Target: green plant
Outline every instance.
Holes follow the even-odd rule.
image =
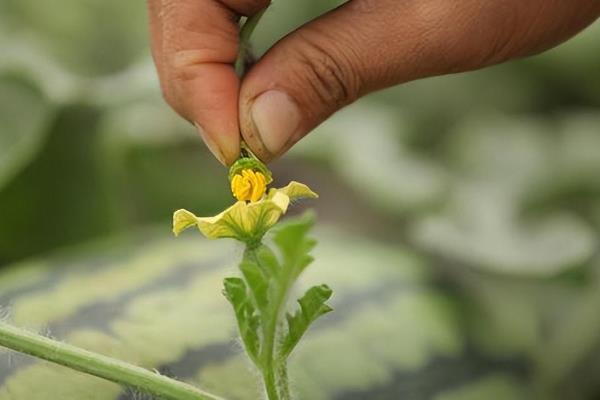
[[[274,241],[281,254],[280,261],[270,248],[264,244],[247,248],[240,266],[243,278],[234,277],[226,278],[224,284],[224,293],[234,308],[240,332],[247,354],[261,373],[269,400],[291,399],[290,391],[288,386],[287,359],[311,324],[320,316],[333,310],[325,303],[333,293],[327,285],[313,286],[298,301],[300,308],[293,313],[286,313],[287,326],[283,325],[281,318],[290,290],[300,274],[312,260],[308,254],[316,242],[306,236],[313,219],[309,216],[303,219],[288,223],[285,227],[278,229],[274,236]]]
[[[233,307],[237,321],[240,335],[247,354],[262,376],[268,400],[287,400],[291,398],[287,373],[287,359],[311,324],[320,316],[333,310],[325,303],[333,293],[327,285],[313,286],[298,300],[299,308],[294,314],[284,312],[290,292],[301,273],[313,260],[310,253],[316,243],[308,234],[314,219],[310,214],[290,222],[274,230],[273,241],[279,256],[263,240],[265,233],[274,226],[287,209],[291,201],[305,197],[314,198],[318,196],[306,186],[295,181],[283,188],[266,190],[266,186],[271,180],[271,173],[265,165],[244,148],[243,155],[231,168],[229,174],[232,192],[239,201],[215,217],[198,217],[186,210],[179,210],[174,213],[173,230],[176,235],[188,228],[195,226],[208,238],[234,238],[244,243],[246,247],[243,258],[239,266],[241,277],[227,277],[224,282],[224,293]],[[287,323],[282,321],[284,313]]]

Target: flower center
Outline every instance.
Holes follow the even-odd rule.
[[[267,184],[265,176],[260,172],[249,169],[245,169],[234,176],[231,180],[231,190],[234,197],[241,201],[248,201],[255,202],[261,199],[265,193]]]

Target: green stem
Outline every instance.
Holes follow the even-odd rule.
[[[217,396],[207,393],[189,385],[136,366],[73,346],[66,344],[17,328],[0,321],[0,346],[43,359],[63,366],[126,386],[136,388],[168,400],[221,400]]]
[[[240,30],[239,37],[239,51],[234,66],[236,74],[240,77],[244,76],[246,72],[246,65],[248,56],[250,53],[250,37],[267,8],[265,8],[257,13],[247,18]]]
[[[277,370],[278,374],[277,380],[278,379],[281,396],[282,399],[287,400],[291,400],[291,394],[289,388],[289,381],[286,362],[284,359],[280,364]]]
[[[293,282],[293,277],[288,274],[281,277],[281,284],[277,286],[277,290],[274,295],[269,307],[269,312],[262,316],[262,341],[260,359],[260,368],[263,378],[267,395],[269,400],[291,400],[288,385],[286,361],[275,356],[275,343],[277,336],[277,331],[279,320],[281,314]],[[256,249],[248,249],[249,256],[260,266],[260,260],[256,253]]]
[[[278,319],[284,298],[285,292],[279,287],[269,308],[269,312],[261,316],[262,335],[261,348],[261,352],[259,356],[259,365],[257,365],[262,375],[267,396],[269,400],[280,400],[275,370],[275,360],[274,353]],[[256,253],[258,246],[247,246],[245,257],[251,258],[257,265],[261,265],[260,260]]]
[[[266,391],[267,393],[268,400],[278,400],[280,399],[276,380],[273,367],[266,367],[262,373]]]

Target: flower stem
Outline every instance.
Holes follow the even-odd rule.
[[[240,30],[239,37],[239,51],[234,66],[235,72],[240,78],[244,76],[247,71],[246,70],[248,59],[250,55],[250,37],[267,8],[266,6],[264,9],[253,15],[247,18]]]
[[[287,365],[286,361],[282,361],[277,370],[277,377],[282,400],[291,400],[291,394],[289,388],[289,381],[287,369]]]
[[[272,301],[269,307],[269,311],[262,316],[262,350],[260,356],[260,369],[262,374],[266,392],[269,400],[291,400],[288,384],[286,360],[279,357],[275,351],[275,345],[280,317],[293,282],[293,278],[289,273],[285,273],[280,277],[281,281],[273,295]],[[246,256],[253,259],[256,263],[260,265],[260,259],[256,254],[256,249],[248,249]]]
[[[33,356],[85,373],[98,377],[129,387],[135,388],[168,400],[221,400],[217,396],[207,393],[187,384],[180,382],[131,364],[50,339],[40,335],[0,322],[0,346]]]
[[[267,395],[268,400],[278,400],[280,399],[279,395],[276,381],[274,371],[272,367],[266,367],[263,371],[263,378]]]

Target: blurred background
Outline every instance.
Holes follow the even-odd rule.
[[[318,205],[321,217],[363,233],[379,235],[388,240],[409,240],[416,245],[485,267],[521,273],[540,273],[583,262],[596,248],[600,214],[600,43],[597,23],[575,39],[543,55],[476,72],[414,82],[370,96],[332,118],[273,167],[282,182],[292,177],[312,183],[324,194]],[[162,101],[149,53],[144,2],[61,0],[60,7],[31,0],[2,0],[0,11],[0,265],[90,239],[131,230],[152,223],[168,225],[172,209],[186,207],[208,215],[231,202],[224,170],[208,153],[191,126],[181,120]],[[275,3],[258,29],[255,41],[258,54],[292,28],[334,5],[333,1],[306,1],[301,4]]]
[[[391,247],[404,246],[434,268],[438,275],[450,281],[489,318],[478,328],[484,337],[516,335],[513,345],[525,349],[550,322],[559,320],[571,329],[558,336],[553,345],[565,347],[546,372],[551,378],[579,365],[600,372],[600,288],[598,256],[600,233],[600,23],[596,23],[574,39],[541,55],[474,72],[413,82],[369,96],[337,114],[272,166],[278,184],[294,179],[307,183],[322,195],[315,205],[320,224],[336,226]],[[32,0],[0,0],[0,266],[55,253],[102,238],[116,237],[154,228],[169,231],[172,211],[183,207],[202,215],[212,215],[231,203],[225,169],[209,154],[192,127],[180,119],[162,100],[149,52],[144,1],[66,0],[47,2]],[[336,5],[332,0],[276,1],[257,29],[254,42],[258,55],[292,28]],[[591,377],[585,393],[600,396],[600,383]]]

